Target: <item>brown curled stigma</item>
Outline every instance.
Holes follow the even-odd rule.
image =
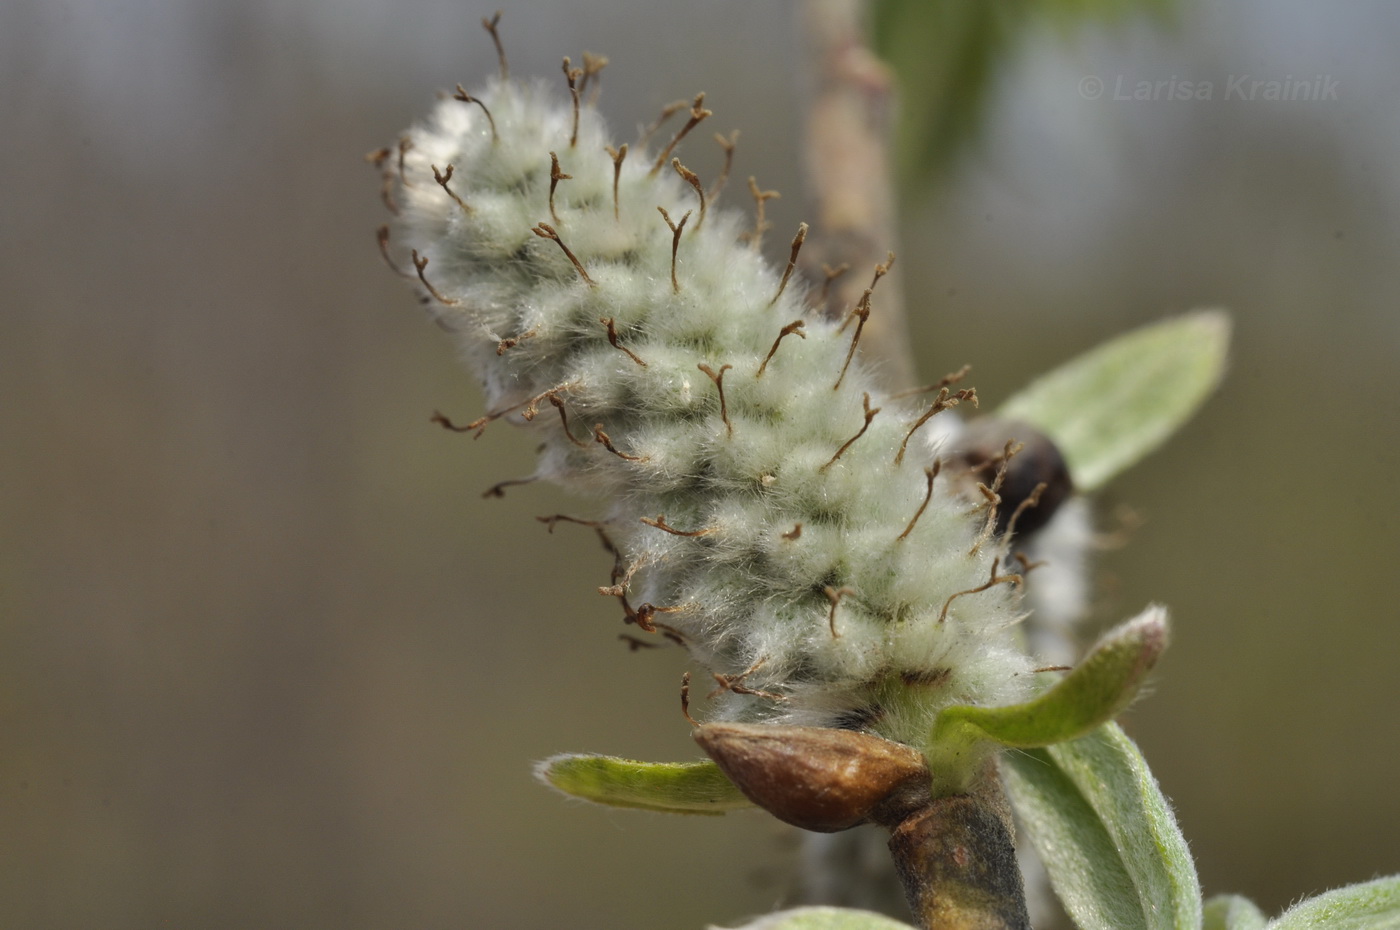
[[[756,372],[755,379],[761,378],[766,370],[768,364],[777,352],[781,342],[786,336],[795,335],[805,340],[807,337],[804,331],[805,321],[800,319],[783,327],[780,331],[778,336]]]
[[[860,430],[840,447],[830,460],[819,468],[818,472],[824,472],[837,462],[852,445],[865,434],[875,416],[880,412],[882,408],[871,408],[870,403],[870,393],[863,393],[864,422]]]
[[[1009,583],[1018,586],[1022,584],[1024,580],[1020,574],[999,575],[1000,557],[993,560],[990,577],[988,581],[976,587],[957,592],[948,597],[942,607],[937,622],[941,624],[946,621],[950,607],[957,598],[986,591],[998,584]]]
[[[798,256],[803,245],[809,228],[806,222],[800,224],[798,230],[791,243],[789,260],[783,274],[777,291],[769,302],[769,306],[774,305],[783,294],[796,267]]]
[[[836,619],[837,609],[843,598],[855,594],[854,589],[848,587],[834,588],[830,586],[825,586],[822,591],[830,602],[829,621],[830,632],[833,638],[839,638],[840,634],[836,627]]]
[[[726,427],[728,436],[733,437],[733,425],[728,416],[726,399],[723,384],[723,378],[726,371],[730,370],[733,366],[729,364],[723,364],[717,372],[705,363],[700,363],[696,367],[708,376],[715,384],[718,391],[720,403],[720,415]]]

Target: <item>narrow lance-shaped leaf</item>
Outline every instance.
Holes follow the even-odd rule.
[[[915,930],[911,926],[882,915],[872,912],[825,906],[792,909],[764,916],[733,930]]]
[[[1395,875],[1331,891],[1301,902],[1267,925],[1269,930],[1395,930],[1400,927],[1400,875]]]
[[[1194,930],[1202,925],[1201,895],[1194,865],[1167,802],[1134,744],[1112,723],[1086,737],[1045,749],[1003,754],[1002,768],[1009,794],[1027,832],[1048,869],[1053,887],[1080,930]]]
[[[1017,705],[985,707],[960,705],[945,709],[936,721],[927,754],[937,794],[964,790],[965,783],[997,747],[1028,748],[1044,747],[1080,737],[1112,719],[1130,703],[1167,644],[1166,610],[1155,606],[1107,633],[1066,677],[1033,700]]]
[[[597,755],[563,754],[546,759],[534,768],[537,778],[566,794],[599,804],[671,813],[716,815],[753,806],[712,761],[684,763],[649,763]]]
[[[1229,318],[1221,310],[1200,311],[1138,329],[1099,346],[1032,382],[1000,408],[998,417],[1025,422],[1051,436],[1068,463],[1076,488],[1091,492],[1151,452],[1194,414],[1220,381],[1225,368],[1230,329]]]
[[[1202,930],[1264,930],[1268,922],[1267,916],[1252,902],[1246,898],[1236,895],[1220,895],[1206,901],[1204,906]]]

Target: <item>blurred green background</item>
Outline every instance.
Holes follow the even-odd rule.
[[[533,515],[588,508],[539,485],[482,501],[484,487],[530,470],[531,441],[505,428],[474,442],[428,424],[434,408],[468,419],[481,410],[473,381],[376,254],[377,181],[360,154],[389,141],[444,88],[495,68],[477,8],[435,0],[341,3],[324,0],[9,0],[0,10],[0,118],[8,148],[0,208],[0,926],[22,928],[691,928],[769,909],[789,896],[793,838],[758,815],[683,820],[576,806],[531,783],[529,763],[558,750],[591,750],[664,760],[696,754],[676,705],[681,653],[626,651],[615,605],[592,593],[609,564],[589,533],[565,526],[550,537]],[[1400,338],[1400,57],[1400,8],[1383,0],[1331,5],[1252,1],[1179,6],[1173,20],[1029,29],[991,78],[982,129],[906,223],[900,251],[922,374],[936,376],[971,361],[978,391],[996,403],[1033,375],[1125,328],[1196,305],[1227,305],[1238,321],[1233,366],[1222,392],[1173,444],[1112,486],[1099,508],[1107,531],[1120,504],[1146,517],[1127,547],[1100,558],[1095,617],[1100,625],[1162,600],[1176,616],[1176,642],[1128,723],[1177,806],[1209,892],[1241,891],[1273,911],[1302,894],[1400,869],[1399,613],[1386,588],[1400,550],[1400,401],[1393,383]],[[502,23],[514,73],[556,77],[562,54],[609,53],[602,109],[624,133],[672,100],[706,89],[714,130],[743,129],[736,172],[784,189],[775,228],[803,220],[797,141],[802,68],[789,4],[725,0],[514,3]],[[1244,73],[1262,80],[1335,80],[1335,100],[1225,100],[1228,81]],[[1215,83],[1211,101],[1113,99],[1122,88],[1171,79]]]

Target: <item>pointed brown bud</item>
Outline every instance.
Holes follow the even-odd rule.
[[[697,742],[749,799],[786,823],[817,832],[836,832],[870,821],[892,826],[928,800],[930,778],[922,754],[908,746],[866,734],[838,729],[726,723],[700,725],[693,733]]]

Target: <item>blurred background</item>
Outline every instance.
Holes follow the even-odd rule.
[[[678,819],[571,804],[531,782],[531,762],[567,749],[676,760],[697,754],[677,707],[680,651],[627,652],[615,604],[592,593],[610,564],[588,531],[562,525],[552,537],[532,516],[588,508],[538,484],[483,501],[486,486],[530,471],[531,441],[504,428],[473,442],[429,424],[434,408],[467,420],[481,412],[474,382],[376,253],[377,177],[360,155],[395,139],[441,89],[478,80],[496,67],[478,7],[447,1],[8,0],[0,9],[0,118],[9,151],[0,188],[0,845],[0,926],[22,928],[691,928],[730,922],[789,900],[794,840],[762,815]],[[1395,388],[1400,289],[1400,9],[1388,1],[1183,3],[1165,15],[1021,20],[982,72],[975,130],[908,199],[900,255],[922,375],[933,378],[968,362],[987,401],[1119,331],[1196,305],[1228,306],[1237,323],[1232,369],[1220,394],[1173,442],[1102,495],[1099,521],[1111,533],[1122,505],[1144,518],[1127,545],[1100,557],[1094,622],[1100,626],[1161,600],[1174,610],[1176,642],[1128,723],[1176,806],[1209,893],[1241,892],[1273,912],[1303,894],[1400,870],[1399,610],[1385,587],[1400,552],[1400,395]],[[624,135],[667,103],[705,89],[715,131],[743,130],[735,172],[787,192],[774,217],[780,231],[804,218],[798,154],[802,64],[791,4],[720,0],[517,1],[501,22],[513,72],[556,78],[562,54],[608,53],[601,107]],[[1227,96],[1238,77],[1317,84],[1306,99]],[[1212,99],[1178,100],[1180,82],[1212,83]]]

